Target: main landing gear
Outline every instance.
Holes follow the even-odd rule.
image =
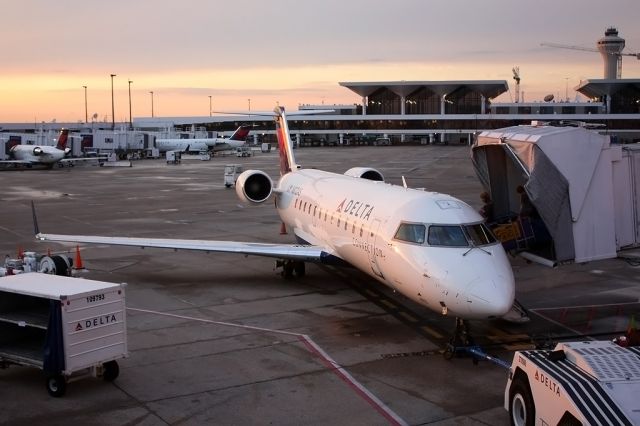
[[[276,269],[282,267],[281,275],[285,278],[293,278],[294,274],[298,277],[303,277],[306,272],[305,264],[303,261],[287,260],[276,260]]]
[[[462,318],[456,317],[456,326],[452,337],[447,345],[443,354],[444,358],[448,360],[452,359],[457,354],[463,354],[471,353],[474,365],[478,363],[478,358],[468,349],[475,349],[477,348],[471,335],[470,328],[468,321]]]

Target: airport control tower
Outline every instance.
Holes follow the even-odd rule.
[[[610,27],[605,32],[605,36],[601,38],[597,41],[597,47],[603,59],[604,65],[604,79],[614,79],[619,78],[619,70],[621,70],[621,53],[625,45],[625,39],[618,37],[618,32],[616,28]]]

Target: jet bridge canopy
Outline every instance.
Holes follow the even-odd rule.
[[[514,215],[519,211],[520,199],[516,189],[522,185],[552,238],[554,260],[561,261],[574,260],[578,262],[615,257],[616,253],[614,206],[612,175],[612,161],[620,149],[610,147],[609,137],[584,128],[525,125],[482,132],[472,148],[472,159],[479,179],[491,196],[496,217]]]

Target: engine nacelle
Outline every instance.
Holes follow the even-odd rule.
[[[273,183],[270,177],[264,172],[257,170],[246,170],[239,175],[235,183],[236,192],[239,198],[244,201],[248,201],[254,203],[261,203],[267,200],[271,195],[273,187]]]
[[[373,168],[365,167],[355,167],[346,171],[344,174],[348,176],[376,181],[384,182],[384,178],[381,172]]]
[[[33,150],[33,155],[38,156],[43,154],[43,149],[40,147],[35,147]]]

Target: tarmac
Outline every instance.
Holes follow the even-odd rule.
[[[463,355],[446,361],[442,354],[455,320],[424,309],[353,269],[310,265],[304,278],[283,279],[271,259],[238,255],[100,246],[80,246],[86,279],[126,283],[129,357],[119,361],[121,374],[112,384],[93,378],[71,382],[63,398],[49,397],[41,370],[15,366],[0,371],[0,424],[21,425],[47,424],[142,425],[336,424],[365,425],[401,424],[420,425],[509,425],[509,418],[503,407],[507,370],[486,360],[476,364]],[[271,202],[253,206],[244,205],[223,183],[224,164],[240,163],[245,169],[260,169],[277,178],[278,153],[257,153],[251,158],[215,157],[209,161],[191,160],[169,166],[163,159],[134,161],[132,168],[107,168],[88,165],[57,169],[0,172],[0,254],[14,256],[18,250],[65,252],[74,257],[76,245],[35,242],[29,203],[35,202],[41,231],[50,233],[275,242],[293,242],[293,234],[280,235],[280,222]],[[518,300],[529,310],[530,322],[517,324],[500,320],[471,322],[474,338],[488,353],[510,362],[516,349],[528,349],[560,340],[609,339],[626,331],[631,314],[640,319],[640,262],[628,257],[551,268],[512,257]],[[353,166],[377,167],[390,183],[401,184],[403,175],[409,186],[451,194],[479,208],[481,187],[472,167],[468,145],[428,146],[301,148],[294,151],[300,164],[342,173]]]

